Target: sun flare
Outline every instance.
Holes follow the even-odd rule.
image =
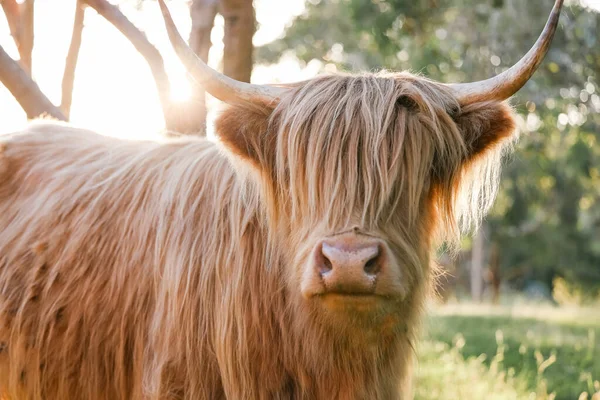
[[[96,130],[108,135],[132,139],[156,138],[165,124],[154,80],[146,62],[123,35],[94,11],[88,8],[86,12],[82,43],[76,74],[71,115],[71,123]],[[54,104],[60,104],[61,82],[65,59],[71,35],[75,1],[36,0],[35,43],[33,55],[33,75],[40,88]],[[171,85],[170,98],[176,102],[183,102],[189,99],[192,93],[191,83],[169,44],[158,6],[155,2],[144,2],[139,8],[136,1],[125,0],[118,3],[120,10],[138,27],[142,30],[162,54]],[[257,0],[255,5],[259,29],[254,38],[255,45],[265,44],[277,38],[283,31],[287,22],[304,9],[304,0]],[[5,87],[0,86],[0,131],[8,132],[22,128],[27,120],[24,112]],[[307,75],[297,64],[293,67],[294,60],[285,60],[281,66],[256,66],[252,81],[292,81]],[[219,67],[223,49],[224,21],[218,15],[211,35],[212,45],[209,56],[209,64],[214,67]],[[187,1],[173,0],[169,5],[180,31],[185,37],[190,28],[189,7]],[[18,52],[10,33],[4,14],[0,13],[0,44],[14,59],[18,59]],[[210,109],[217,102],[210,97],[207,103]],[[316,71],[314,66],[309,69],[313,76]]]

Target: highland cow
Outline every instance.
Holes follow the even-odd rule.
[[[216,97],[229,104],[216,121],[217,142],[187,137],[163,142],[131,142],[110,138],[60,123],[36,122],[24,131],[2,137],[0,153],[0,398],[21,399],[387,399],[410,398],[410,374],[419,319],[435,273],[429,255],[440,241],[455,242],[463,228],[476,225],[491,204],[497,187],[501,155],[515,139],[512,111],[504,101],[526,83],[546,53],[557,25],[562,0],[557,1],[544,31],[532,50],[511,69],[486,81],[467,84],[441,84],[407,73],[387,73],[325,76],[287,86],[260,86],[234,81],[206,67],[179,37],[164,3],[160,1],[172,44],[192,76]]]

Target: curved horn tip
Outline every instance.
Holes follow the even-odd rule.
[[[525,56],[509,69],[494,77],[481,81],[471,83],[459,84],[450,84],[460,102],[466,104],[479,101],[494,100],[505,100],[513,95],[524,86],[538,68],[548,51],[558,24],[560,13],[564,0],[556,0],[547,22],[541,34],[533,46]]]

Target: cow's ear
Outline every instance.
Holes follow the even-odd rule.
[[[468,153],[468,161],[485,154],[486,151],[494,148],[499,145],[505,144],[513,138],[515,134],[515,123],[513,111],[509,105],[503,102],[487,102],[485,103],[476,103],[462,107],[459,113],[453,117],[464,138]]]
[[[215,122],[215,132],[217,136],[227,149],[233,154],[258,167],[262,166],[269,161],[269,149],[272,149],[275,144],[275,135],[269,131],[271,109],[267,108],[251,108],[235,106],[231,106],[222,112]]]

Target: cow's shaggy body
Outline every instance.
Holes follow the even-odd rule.
[[[495,191],[500,152],[511,139],[513,124],[509,107],[499,102],[476,104],[462,110],[449,91],[442,86],[408,74],[317,78],[290,92],[275,108],[228,108],[217,122],[217,133],[223,146],[203,139],[185,139],[167,143],[125,142],[60,124],[36,123],[23,132],[4,137],[0,160],[0,392],[9,398],[86,399],[350,398],[373,399],[397,398],[409,390],[412,343],[433,272],[428,263],[435,236],[455,238],[460,222],[477,220],[489,205]],[[324,311],[317,299],[301,297],[298,288],[307,254],[317,237],[356,226],[385,239],[398,262],[403,283],[398,296],[383,300],[385,304],[374,313]]]

